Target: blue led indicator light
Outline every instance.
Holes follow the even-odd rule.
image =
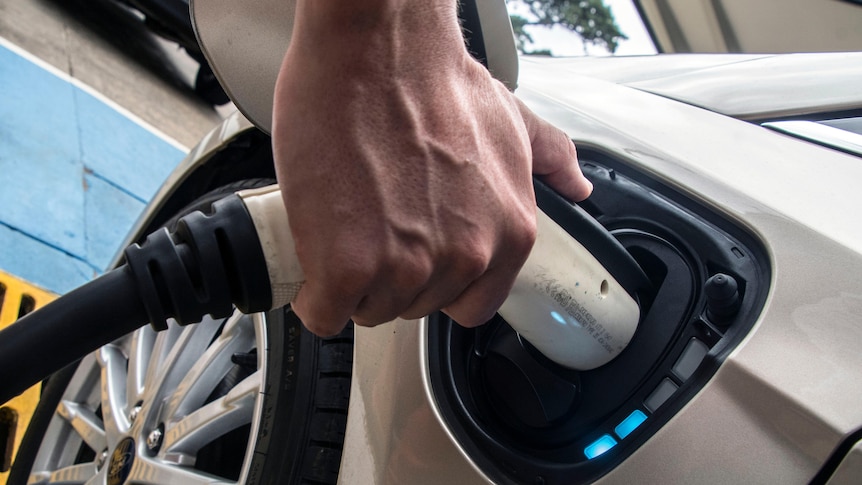
[[[584,453],[588,459],[593,459],[603,454],[615,446],[618,442],[608,434],[604,435],[584,449]]]
[[[555,311],[551,311],[551,317],[559,323],[563,325],[566,325],[566,321],[559,313]]]
[[[624,439],[643,423],[648,418],[641,410],[635,410],[618,425],[614,429],[615,432],[620,439]]]

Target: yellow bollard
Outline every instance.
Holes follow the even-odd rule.
[[[36,385],[0,407],[0,485],[5,485],[8,478],[9,469],[40,397],[40,391],[41,385]],[[55,299],[56,295],[29,284],[7,273],[0,271],[0,329],[4,328],[23,316]]]

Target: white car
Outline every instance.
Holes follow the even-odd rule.
[[[582,206],[618,238],[651,280],[638,291],[642,321],[629,347],[615,361],[591,371],[567,371],[544,358],[498,317],[479,329],[465,330],[441,314],[372,328],[349,328],[337,338],[322,340],[308,333],[289,308],[250,316],[236,315],[160,332],[146,327],[96,352],[51,379],[15,463],[9,483],[532,483],[859,483],[862,470],[862,189],[862,54],[734,55],[662,55],[626,58],[516,59],[504,1],[478,0],[471,30],[490,69],[536,112],[571,135],[595,192]],[[192,207],[200,207],[239,188],[270,183],[273,173],[268,131],[272,86],[286,41],[266,34],[288,35],[293,2],[208,0],[191,2],[199,39],[220,80],[241,110],[212,131],[170,177],[128,239],[132,243]],[[572,208],[545,193],[539,205],[564,228]]]

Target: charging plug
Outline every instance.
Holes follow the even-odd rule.
[[[537,209],[538,236],[530,256],[517,277],[513,290],[498,312],[519,333],[550,360],[570,369],[585,370],[600,366],[610,361],[626,347],[636,330],[640,314],[637,302],[583,244],[569,234],[542,211]],[[305,278],[295,256],[295,246],[287,221],[287,213],[278,186],[272,186],[239,192],[254,223],[269,273],[272,292],[272,305],[276,307],[287,304],[296,296]]]

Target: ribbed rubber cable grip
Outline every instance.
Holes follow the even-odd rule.
[[[181,325],[200,322],[204,315],[209,314],[216,318],[229,317],[233,304],[244,313],[270,310],[272,297],[266,264],[252,219],[241,199],[236,194],[214,202],[211,213],[195,211],[179,219],[173,232],[165,228],[150,234],[142,244],[133,244],[124,251],[126,262],[131,271],[152,326],[157,330],[167,329],[167,319],[173,318]]]

